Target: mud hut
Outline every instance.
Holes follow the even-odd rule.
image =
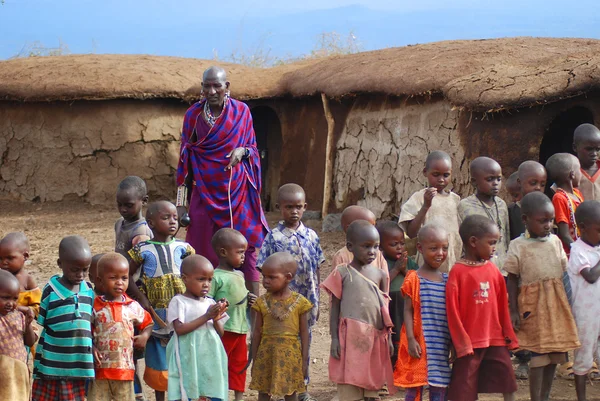
[[[453,157],[453,188],[464,197],[470,193],[468,167],[470,160],[482,154],[499,160],[506,177],[514,172],[522,161],[530,159],[544,161],[555,152],[571,151],[574,128],[583,122],[600,123],[600,41],[584,39],[508,38],[494,40],[450,41],[367,52],[327,59],[286,74],[282,79],[283,91],[296,98],[321,94],[327,106],[331,146],[326,157],[330,169],[326,175],[324,211],[339,211],[349,204],[358,202],[368,207],[379,216],[397,213],[400,205],[415,191],[424,187],[425,180],[421,172],[426,154],[435,149],[445,150]]]
[[[508,38],[495,40],[451,41],[373,51],[265,69],[226,64],[233,96],[248,103],[253,114],[258,145],[263,157],[263,199],[266,209],[274,207],[273,196],[281,182],[297,182],[307,190],[308,208],[330,214],[358,201],[382,216],[398,212],[400,203],[425,184],[421,171],[426,153],[434,149],[445,149],[454,159],[453,189],[462,195],[469,194],[468,161],[480,155],[490,155],[502,164],[505,176],[515,171],[521,161],[528,159],[545,161],[553,152],[570,150],[573,130],[579,123],[600,121],[600,41],[581,39]],[[198,98],[201,72],[215,61],[145,56],[82,55],[0,61],[0,199],[55,201],[77,197],[92,203],[111,202],[118,179],[132,173],[146,178],[152,194],[172,196],[174,189],[174,170],[177,163],[181,125],[186,107]]]

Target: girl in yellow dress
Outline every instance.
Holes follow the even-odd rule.
[[[297,264],[292,255],[284,252],[273,253],[262,265],[263,285],[268,293],[258,298],[252,308],[256,313],[250,357],[250,362],[254,356],[250,388],[259,392],[258,401],[269,401],[272,397],[283,398],[287,401],[297,401],[297,394],[305,391],[308,368],[308,315],[313,305],[303,296],[290,290],[288,286],[296,274]]]

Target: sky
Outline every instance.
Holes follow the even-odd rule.
[[[596,0],[580,0],[568,2],[561,0],[506,0],[502,1],[472,0],[350,0],[306,0],[300,1],[278,0],[229,0],[211,3],[194,0],[6,0],[0,7],[0,59],[12,58],[37,42],[45,47],[57,47],[60,42],[72,53],[108,53],[164,55],[226,60],[232,56],[265,54],[281,59],[299,57],[313,50],[321,33],[336,32],[346,39],[352,32],[362,51],[442,40],[491,38],[513,36],[585,37],[600,38],[600,14],[596,13]]]

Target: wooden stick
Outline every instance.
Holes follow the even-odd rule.
[[[153,308],[150,308],[149,312],[151,315],[154,321],[162,328],[167,328],[167,324],[161,319]]]
[[[322,214],[323,219],[328,213],[330,203],[332,195],[333,177],[333,166],[335,154],[334,134],[335,122],[329,106],[329,101],[325,93],[321,93],[324,112],[327,123],[327,134],[325,158],[324,185],[323,191]]]

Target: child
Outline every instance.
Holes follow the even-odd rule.
[[[312,305],[306,298],[288,288],[297,270],[297,262],[293,256],[284,252],[277,252],[268,257],[262,265],[263,283],[267,293],[258,298],[252,309],[256,311],[252,340],[251,357],[255,357],[252,368],[250,388],[259,392],[258,401],[269,401],[271,396],[288,401],[297,401],[297,394],[305,391],[308,372],[308,354],[309,350],[308,337],[308,321]]]
[[[144,374],[144,380],[155,392],[157,401],[163,401],[168,383],[168,369],[166,357],[166,345],[172,334],[172,330],[164,324],[169,303],[174,296],[185,292],[185,287],[181,277],[180,268],[184,257],[195,252],[188,243],[174,238],[178,228],[178,217],[175,205],[167,201],[159,201],[149,205],[146,215],[147,223],[152,230],[153,240],[144,241],[139,243],[130,250],[131,264],[129,284],[129,293],[148,311],[152,314],[155,322],[152,334],[146,345],[146,366]],[[139,269],[144,292],[140,290],[132,278]]]
[[[93,286],[94,292],[97,297],[104,294],[102,287],[102,283],[99,279],[98,274],[98,263],[105,253],[93,255],[89,271],[89,278],[90,282]]]
[[[574,156],[568,153],[558,153],[551,156],[546,163],[546,168],[551,180],[553,180],[555,185],[555,192],[552,201],[555,211],[555,222],[558,227],[558,235],[562,242],[567,256],[570,254],[570,246],[578,237],[578,231],[575,219],[575,213],[576,209],[583,200],[581,193],[577,188],[582,178],[581,168],[578,159]]]
[[[573,369],[578,401],[586,401],[586,385],[587,375],[592,368],[595,355],[599,353],[600,325],[600,283],[599,279],[600,273],[600,201],[585,201],[580,205],[575,214],[577,224],[581,233],[581,237],[573,243],[567,269],[571,281],[573,300],[572,310],[578,330],[581,347],[575,351]]]
[[[27,351],[25,346],[32,347],[36,340],[36,335],[31,324],[33,320],[31,315],[26,315],[18,310],[18,301],[20,290],[20,284],[17,278],[7,271],[0,270],[0,368],[2,372],[0,391],[0,399],[14,401],[30,401],[30,377],[27,362]]]
[[[374,225],[376,224],[376,217],[371,211],[361,206],[351,205],[344,209],[341,216],[341,223],[344,233],[346,233],[348,228],[351,223],[357,220],[365,220]],[[351,263],[353,259],[352,253],[345,247],[344,247],[335,253],[332,259],[332,269],[334,270],[338,265]],[[387,272],[387,263],[383,255],[379,251],[373,264],[374,266]]]
[[[505,187],[510,196],[511,202],[513,204],[515,204],[521,200],[522,196],[521,191],[521,187],[518,181],[518,172],[513,172],[506,181]]]
[[[185,293],[174,296],[169,303],[167,321],[175,332],[167,347],[167,354],[169,375],[168,400],[189,400],[206,399],[224,401],[228,401],[227,356],[220,338],[223,334],[223,326],[227,321],[227,301],[223,299],[216,302],[208,296],[214,272],[213,267],[207,259],[199,255],[191,255],[184,260],[181,266],[181,272],[185,287]]]
[[[148,202],[147,188],[144,180],[136,176],[128,176],[119,183],[116,196],[118,210],[122,217],[117,220],[115,224],[115,251],[130,260],[129,252],[135,244],[152,239],[152,233],[146,221],[142,215],[142,209]],[[137,361],[144,358],[143,350],[136,349],[134,352],[134,364],[136,369],[136,373],[134,377],[134,385],[136,396],[136,401],[143,401],[145,398],[143,394],[143,390],[138,375]],[[139,270],[131,278],[137,282],[140,276]]]
[[[545,188],[547,179],[547,174],[545,169],[540,163],[531,160],[521,163],[517,171],[518,177],[517,181],[521,189],[521,197],[531,192],[543,192]],[[518,237],[525,232],[525,227],[522,218],[519,201],[518,201],[510,205],[509,210],[510,238],[512,240]]]
[[[419,230],[417,248],[423,257],[424,263],[416,272],[409,272],[402,287],[402,293],[405,297],[405,325],[402,330],[399,354],[395,375],[395,385],[406,388],[406,401],[421,401],[423,397],[423,386],[429,385],[430,401],[445,401],[446,390],[450,382],[451,372],[449,363],[450,341],[445,303],[438,301],[445,299],[445,288],[448,277],[447,273],[440,273],[439,268],[446,259],[448,251],[448,234],[442,227],[430,225],[425,225]]]
[[[142,215],[142,208],[147,204],[148,200],[147,189],[144,180],[136,176],[128,176],[119,183],[116,196],[118,209],[121,216],[115,223],[115,252],[119,253],[124,256],[129,260],[129,250],[139,243],[148,240],[152,238],[152,233],[146,221]]]
[[[516,332],[520,348],[532,352],[529,377],[530,395],[532,401],[548,400],[557,364],[565,363],[567,359],[567,352],[579,347],[577,332],[563,283],[563,273],[566,269],[567,259],[560,240],[552,233],[554,210],[551,202],[546,195],[540,192],[534,192],[526,195],[521,202],[521,209],[527,232],[511,242],[504,268],[508,273],[508,285],[509,303],[513,327]]]
[[[585,200],[600,200],[600,180],[597,179],[600,177],[600,162],[599,158],[600,148],[600,131],[595,125],[585,123],[577,127],[574,132],[574,140],[573,147],[581,165],[582,178],[579,188]]]
[[[350,225],[346,233],[347,249],[355,256],[351,263],[337,266],[330,276],[323,282],[322,286],[331,296],[330,328],[331,334],[331,353],[329,361],[329,379],[336,384],[339,401],[356,400],[374,400],[378,398],[380,390],[386,382],[389,386],[393,381],[391,358],[393,347],[391,340],[391,332],[393,325],[389,316],[386,295],[383,291],[388,278],[381,269],[375,268],[372,264],[378,252],[379,242],[379,233],[369,221],[357,220]]]
[[[401,329],[404,321],[404,301],[400,290],[404,281],[408,271],[417,270],[418,266],[411,257],[409,257],[405,249],[405,235],[403,230],[395,221],[384,221],[377,224],[377,228],[380,238],[380,252],[384,255],[388,268],[388,273],[391,281],[389,291],[390,300],[389,307],[390,314],[394,329],[392,333],[392,342],[394,346],[394,351],[392,355],[392,367],[396,366],[396,362]]]
[[[521,189],[521,197],[533,192],[543,192],[546,185],[547,178],[546,169],[539,163],[531,160],[521,163],[516,174],[518,175],[517,181]],[[520,202],[518,201],[508,207],[510,230],[510,239],[513,240],[525,233],[525,227],[522,216]],[[514,354],[518,361],[518,365],[515,370],[516,377],[519,379],[528,379],[529,372],[529,368],[528,364],[531,357],[529,351],[520,350]]]
[[[97,280],[101,285],[103,294],[95,298],[94,302],[93,323],[94,351],[96,362],[95,379],[91,384],[88,394],[88,401],[111,399],[133,401],[135,397],[133,380],[135,375],[133,352],[134,348],[144,348],[152,330],[152,319],[149,313],[143,309],[139,303],[128,297],[125,293],[128,286],[129,274],[129,263],[125,257],[117,253],[108,253],[98,261]],[[141,330],[140,335],[134,335],[134,326]]]
[[[500,234],[500,239],[496,247],[496,253],[493,258],[493,262],[499,267],[501,272],[506,275],[503,269],[504,262],[510,241],[510,228],[507,204],[498,195],[502,185],[502,173],[501,166],[493,159],[486,157],[478,157],[472,161],[470,165],[471,181],[476,190],[474,194],[460,201],[458,208],[459,221],[463,221],[467,216],[476,214],[488,217],[497,224]]]
[[[289,252],[297,261],[297,271],[289,286],[291,290],[297,292],[309,300],[313,306],[308,322],[309,336],[309,352],[312,339],[312,329],[319,317],[320,266],[325,262],[318,235],[313,230],[305,226],[301,221],[303,213],[306,209],[305,193],[302,187],[296,184],[286,184],[278,189],[278,198],[276,206],[282,214],[282,219],[276,227],[268,233],[262,246],[257,261],[257,266],[259,270],[267,257],[276,252]],[[298,395],[299,401],[313,400],[306,390]]]
[[[516,381],[508,349],[518,349],[518,342],[512,326],[509,312],[505,279],[490,259],[494,253],[499,237],[498,225],[488,218],[480,215],[473,215],[465,218],[460,228],[460,233],[465,249],[465,256],[454,265],[449,275],[446,292],[446,303],[448,323],[452,341],[456,353],[448,395],[449,401],[476,401],[478,393],[502,393],[505,401],[512,401],[517,388]]]
[[[447,272],[462,252],[462,244],[458,234],[459,222],[457,209],[461,197],[447,189],[451,179],[452,169],[452,162],[449,155],[442,151],[434,151],[427,156],[423,173],[427,180],[428,187],[413,194],[406,203],[402,205],[399,221],[410,238],[415,238],[422,225],[434,222],[446,229],[449,235],[449,247],[448,256],[441,268],[441,272]],[[417,254],[416,261],[419,265],[423,262],[421,254]]]
[[[248,244],[245,238],[239,231],[229,228],[224,228],[217,231],[212,239],[212,246],[219,259],[219,266],[215,269],[212,284],[208,295],[214,299],[226,299],[229,305],[228,312],[229,318],[224,325],[224,332],[221,337],[227,355],[228,365],[228,375],[229,389],[234,391],[236,401],[241,401],[244,395],[246,379],[246,367],[248,360],[247,335],[249,331],[247,316],[247,309],[254,304],[256,296],[247,290],[243,273],[238,269],[243,265]]]
[[[33,376],[32,401],[56,400],[63,401],[85,401],[86,379],[94,379],[94,362],[92,350],[92,330],[91,325],[94,294],[92,289],[84,280],[90,267],[92,256],[88,243],[84,238],[77,236],[70,236],[62,239],[59,245],[58,265],[63,274],[51,277],[47,285],[43,289],[39,315],[37,321],[43,328],[36,350]]]

